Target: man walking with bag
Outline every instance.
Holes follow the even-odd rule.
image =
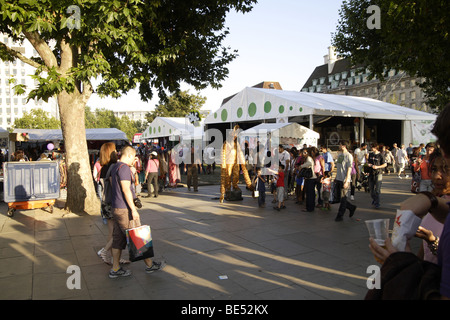
[[[113,266],[109,273],[109,278],[116,278],[122,276],[130,276],[132,271],[123,269],[120,265],[120,260],[121,252],[127,247],[126,231],[130,226],[130,221],[138,222],[140,218],[134,203],[135,193],[133,186],[134,180],[134,175],[131,170],[136,154],[136,150],[130,146],[126,146],[122,151],[120,160],[111,172],[112,181],[111,185],[112,189],[112,207],[114,222],[112,250],[113,260]],[[150,257],[144,260],[146,265],[145,272],[150,273],[162,269],[165,265],[162,263],[154,262]]]

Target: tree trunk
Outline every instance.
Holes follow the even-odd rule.
[[[97,214],[100,210],[100,204],[95,191],[90,165],[86,138],[85,119],[84,115],[85,111],[85,102],[80,97],[78,93],[70,93],[63,92],[58,95],[58,100],[62,131],[66,155],[67,171],[67,197],[65,209],[70,212],[77,213]]]

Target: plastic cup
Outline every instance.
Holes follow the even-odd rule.
[[[369,220],[365,221],[368,230],[371,238],[373,238],[376,243],[381,246],[385,246],[385,240],[388,238],[389,234],[389,219],[376,219],[374,220]]]

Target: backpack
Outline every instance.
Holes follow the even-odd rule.
[[[111,177],[111,173],[116,164],[111,164],[113,165],[110,165],[107,172],[105,176],[105,178],[100,178],[100,184],[101,184],[103,188],[103,192],[101,200],[101,213],[103,218],[110,219],[112,218],[112,192]]]

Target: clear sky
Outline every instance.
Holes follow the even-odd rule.
[[[208,99],[203,109],[214,111],[219,108],[223,99],[249,87],[265,81],[279,82],[284,90],[300,91],[315,67],[324,63],[324,58],[331,43],[331,34],[335,31],[339,17],[339,13],[343,0],[259,0],[251,12],[244,14],[231,11],[227,17],[227,25],[230,33],[223,44],[237,50],[239,55],[233,62],[228,65],[229,76],[218,90],[209,88],[198,92],[193,88],[182,85],[183,90],[189,89],[191,93],[198,93]],[[92,108],[103,108],[115,110],[146,110],[151,111],[158,102],[157,93],[155,99],[148,103],[144,103],[136,92],[132,92],[119,99],[101,99],[94,94],[88,102],[88,106]]]

